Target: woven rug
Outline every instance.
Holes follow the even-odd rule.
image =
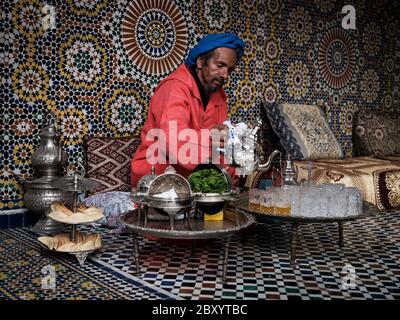
[[[0,230],[0,251],[3,258],[0,262],[1,296],[12,299],[239,299],[248,300],[285,299],[400,299],[400,211],[395,211],[344,223],[344,247],[338,247],[337,223],[316,223],[300,225],[297,250],[297,265],[291,265],[289,257],[291,224],[256,224],[243,232],[232,237],[228,258],[227,273],[227,284],[222,284],[223,241],[216,239],[197,241],[194,253],[189,241],[155,241],[139,236],[140,260],[140,275],[135,274],[132,236],[128,234],[113,234],[107,229],[96,229],[102,233],[103,248],[88,257],[84,267],[80,267],[75,257],[43,250],[42,252],[34,234],[26,229]],[[41,290],[41,267],[51,264],[57,268],[57,291]]]

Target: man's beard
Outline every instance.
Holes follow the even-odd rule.
[[[222,88],[224,84],[224,80],[222,79],[217,78],[212,80],[218,80],[219,84],[214,86],[213,87],[212,82],[208,83],[207,82],[204,88],[207,94],[210,94],[217,91],[221,88]]]
[[[213,86],[209,84],[206,84],[204,90],[205,88],[206,93],[209,95],[214,92],[218,91],[220,87],[218,86]]]

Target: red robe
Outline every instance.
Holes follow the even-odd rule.
[[[190,71],[186,65],[182,64],[171,74],[158,85],[150,102],[149,110],[147,119],[141,131],[141,143],[136,152],[131,162],[131,182],[132,186],[136,186],[139,179],[143,176],[151,172],[151,165],[148,160],[155,160],[156,154],[152,153],[153,155],[146,159],[146,154],[150,146],[154,144],[154,140],[147,140],[146,137],[150,129],[161,128],[165,134],[167,148],[170,146],[170,141],[177,141],[177,147],[166,150],[167,164],[155,164],[155,173],[159,174],[163,173],[166,167],[170,165],[171,159],[176,159],[176,164],[172,164],[179,174],[187,177],[196,166],[197,164],[208,160],[211,152],[211,143],[204,144],[200,134],[200,129],[211,129],[217,124],[221,124],[227,119],[227,97],[222,87],[211,95],[205,112],[202,103],[200,92],[197,85]],[[189,146],[188,139],[176,139],[180,131],[186,128],[190,128],[196,131],[198,138],[195,142],[191,141],[191,145],[195,145],[198,154],[197,159],[194,163],[182,163],[177,154],[183,145]],[[176,132],[169,130],[169,124],[175,120],[177,125]]]

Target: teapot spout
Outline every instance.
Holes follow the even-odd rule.
[[[281,155],[281,152],[278,150],[274,150],[270,155],[268,158],[267,162],[263,164],[259,164],[258,166],[258,170],[267,171],[270,167],[273,161],[273,160],[278,154]]]

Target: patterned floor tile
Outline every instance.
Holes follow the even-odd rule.
[[[300,225],[297,249],[297,265],[291,266],[288,253],[292,226],[275,224],[257,224],[250,232],[232,237],[228,259],[227,278],[229,284],[222,285],[222,276],[223,244],[221,240],[209,240],[198,243],[193,256],[189,245],[185,244],[157,241],[141,238],[140,243],[140,271],[142,279],[172,293],[188,299],[216,298],[231,299],[366,299],[398,299],[400,286],[399,257],[399,212],[392,212],[374,217],[345,223],[345,245],[342,249],[338,244],[338,233],[337,225],[333,223],[325,224],[317,223]],[[129,272],[134,272],[133,257],[133,249],[129,235],[125,235],[113,242],[113,256],[100,253],[96,257]],[[346,280],[346,265],[355,269],[355,288],[342,288]],[[129,259],[120,258],[123,252]],[[122,242],[126,244],[121,251]]]
[[[76,258],[68,254],[51,252],[43,248],[31,233],[23,229],[0,230],[0,250],[2,258],[0,262],[0,297],[10,299],[18,299],[29,300],[33,299],[82,300],[149,299],[177,299],[177,297],[145,283],[140,279],[122,273],[112,267],[96,261],[86,261],[82,268]],[[42,281],[48,273],[42,267],[55,267],[55,288],[47,288],[42,286]]]
[[[127,298],[142,299],[234,299],[253,300],[280,299],[284,300],[309,299],[400,299],[400,212],[392,212],[345,223],[345,245],[341,248],[338,244],[337,224],[332,223],[326,224],[318,223],[300,225],[297,249],[297,263],[291,266],[289,257],[291,226],[286,224],[257,224],[246,231],[232,237],[228,256],[227,275],[227,283],[222,284],[223,241],[218,239],[197,241],[193,251],[191,241],[176,240],[172,241],[160,240],[155,241],[144,237],[139,237],[140,258],[140,273],[136,275],[132,236],[128,234],[113,234],[103,227],[96,230],[102,233],[103,248],[88,258],[90,262],[82,268],[70,256],[62,257],[50,253],[36,258],[40,266],[52,259],[63,265],[68,262],[68,268],[77,274],[90,272],[91,278],[101,279],[105,277],[115,292],[109,292],[107,297],[114,298],[123,292]],[[26,229],[16,229],[7,233],[1,232],[1,250],[7,250],[9,256],[27,255],[27,249],[35,256],[39,246],[34,240],[34,235]],[[67,276],[65,284],[58,298],[66,298],[81,295],[83,289],[68,281]],[[126,286],[126,281],[134,283],[132,291],[128,285],[124,291],[121,287]],[[98,292],[94,291],[91,295],[87,293],[85,297],[94,298]],[[22,289],[23,281],[15,286]],[[12,259],[1,263],[11,263]],[[354,279],[350,272],[354,269]],[[36,298],[47,298],[40,295]],[[19,292],[13,294],[17,297]]]

